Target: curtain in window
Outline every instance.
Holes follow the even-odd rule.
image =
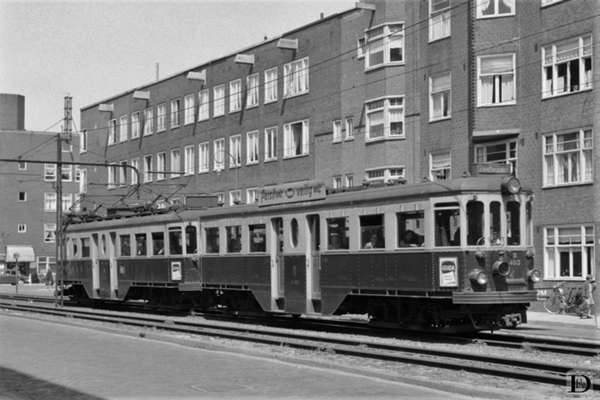
[[[430,27],[430,40],[435,40],[441,38],[446,37],[450,35],[450,10],[445,12],[431,17],[429,25]]]
[[[488,77],[481,77],[481,85],[480,104],[493,104],[494,86],[494,79],[493,75]]]
[[[545,157],[546,167],[546,184],[552,185],[555,183],[554,180],[554,157],[551,155]]]
[[[384,111],[378,111],[374,112],[368,114],[369,132],[369,138],[383,137],[384,133]]]
[[[501,83],[501,92],[502,96],[501,97],[500,102],[510,102],[514,100],[514,80],[512,75],[503,75]]]
[[[403,133],[403,111],[399,110],[391,110],[390,113],[390,134],[391,136],[402,135]]]
[[[570,59],[578,58],[579,54],[579,39],[575,39],[567,42],[556,45],[556,62],[566,61]]]

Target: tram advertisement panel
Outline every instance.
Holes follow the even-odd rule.
[[[458,261],[457,257],[440,257],[439,261],[440,283],[440,287],[458,287],[457,269]]]

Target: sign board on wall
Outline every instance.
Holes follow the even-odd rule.
[[[299,182],[262,188],[258,194],[258,202],[259,206],[263,206],[315,200],[326,198],[326,189],[323,181],[306,181],[304,182]]]

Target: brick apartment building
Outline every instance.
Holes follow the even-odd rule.
[[[600,162],[596,144],[600,100],[593,88],[600,75],[593,67],[600,30],[600,3],[581,0],[495,0],[477,1],[459,0],[397,1],[373,0],[298,28],[197,67],[94,103],[81,109],[81,159],[86,162],[109,162],[112,167],[87,169],[86,211],[141,201],[155,203],[182,202],[188,194],[216,194],[227,207],[239,202],[252,202],[259,187],[318,178],[331,187],[355,186],[370,181],[404,178],[409,183],[476,174],[482,164],[500,164],[534,189],[534,244],[537,251],[536,267],[543,271],[545,283],[559,281],[582,282],[587,273],[600,273],[595,250],[600,218],[600,190],[594,181]],[[139,177],[122,165],[135,166],[140,172]]]
[[[25,116],[25,96],[10,94],[0,94],[0,159],[6,160],[20,158],[22,163],[0,162],[0,222],[0,272],[14,267],[17,253],[19,268],[23,274],[36,276],[45,274],[48,268],[55,269],[56,242],[55,238],[57,202],[55,184],[57,177],[56,163],[32,163],[31,161],[57,160],[57,133],[27,131],[24,124]],[[72,207],[77,210],[80,175],[78,167],[71,165],[64,165],[62,170],[63,182],[62,206],[65,211]],[[73,152],[73,145],[64,144],[62,156],[63,161],[76,162],[79,157],[79,151]],[[79,135],[73,135],[73,141],[79,143]]]

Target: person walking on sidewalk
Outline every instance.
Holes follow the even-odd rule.
[[[591,315],[592,307],[595,303],[594,302],[593,295],[596,288],[595,280],[592,275],[587,275],[586,280],[582,287],[582,292],[583,302],[580,307],[580,318],[587,318],[591,319],[592,317]]]

